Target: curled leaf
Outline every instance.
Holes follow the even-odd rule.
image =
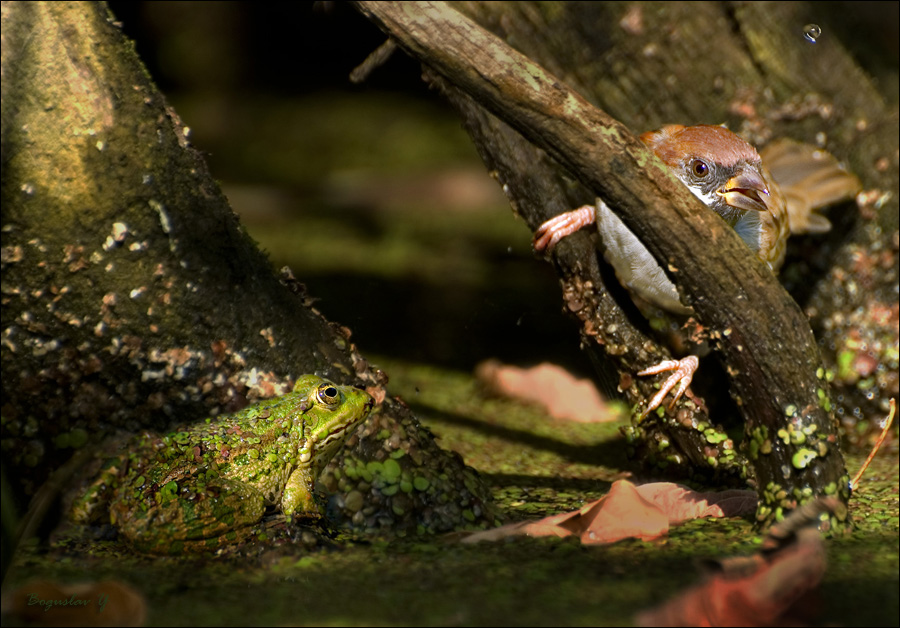
[[[755,626],[796,625],[795,611],[801,610],[804,596],[818,585],[825,571],[825,551],[820,537],[817,533],[813,538],[780,553],[777,558],[764,564],[750,574],[734,577],[730,574],[716,575],[705,582],[689,589],[656,609],[637,615],[636,624],[642,626]]]
[[[577,379],[561,367],[546,363],[527,369],[504,365],[494,359],[480,363],[476,369],[476,376],[484,387],[493,394],[539,405],[555,418],[585,422],[601,422],[617,420],[619,416],[609,408],[592,382],[586,379]]]
[[[715,561],[717,571],[704,582],[688,589],[661,605],[636,617],[636,624],[642,626],[765,626],[802,625],[810,622],[816,607],[809,603],[825,572],[826,560],[824,545],[818,528],[822,521],[822,514],[837,514],[846,507],[838,498],[826,497],[806,504],[795,510],[783,521],[772,527],[763,541],[760,552],[748,557],[731,557]]]
[[[555,515],[533,522],[520,522],[483,532],[475,533],[465,538],[463,542],[494,540],[516,535],[565,537],[576,534],[584,544],[610,544],[626,538],[654,540],[668,534],[669,525],[700,517],[715,517],[736,516],[751,513],[755,510],[757,501],[755,492],[734,490],[708,493],[699,493],[674,483],[656,483],[637,486],[626,480],[619,480],[613,484],[608,494],[599,500],[587,504],[579,510]]]
[[[731,490],[699,493],[683,486],[666,482],[639,485],[637,489],[641,496],[653,503],[666,513],[670,524],[677,524],[691,519],[709,517],[717,518],[722,517],[742,516],[755,512],[758,501],[757,492],[748,490]]]

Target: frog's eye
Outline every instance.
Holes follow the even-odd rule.
[[[340,400],[340,393],[336,386],[332,384],[321,384],[316,391],[316,397],[317,401],[325,405],[331,406],[337,404]]]

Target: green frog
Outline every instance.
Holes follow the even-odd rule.
[[[314,497],[314,487],[318,474],[372,409],[374,401],[366,392],[347,386],[339,386],[313,374],[299,377],[291,393],[260,402],[237,413],[204,420],[163,436],[145,432],[131,440],[121,454],[107,460],[102,471],[83,496],[73,504],[73,519],[83,523],[95,521],[109,511],[110,521],[129,544],[142,553],[174,554],[186,551],[206,551],[247,538],[262,519],[267,507],[278,507],[289,522],[314,521],[322,516]]]

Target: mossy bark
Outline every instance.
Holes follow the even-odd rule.
[[[809,318],[834,390],[832,400],[855,443],[877,435],[877,425],[887,412],[889,398],[898,395],[898,309],[895,289],[898,279],[898,251],[897,74],[896,64],[872,66],[876,83],[857,64],[853,55],[883,59],[889,52],[876,46],[877,36],[863,37],[845,25],[848,16],[841,7],[795,3],[462,3],[453,5],[538,62],[612,116],[638,133],[668,124],[725,123],[760,148],[773,138],[789,137],[825,147],[861,178],[865,192],[858,211],[847,203],[828,213],[835,227],[829,235],[793,240],[780,278]],[[815,44],[804,38],[804,27],[811,22],[819,24],[823,32]],[[839,39],[853,35],[856,48],[852,55]],[[860,430],[859,418],[869,422],[870,430]]]
[[[242,404],[249,397],[284,391],[287,381],[311,369],[343,381],[355,373],[348,343],[340,348],[327,322],[304,305],[303,297],[285,289],[270,264],[243,230],[198,152],[189,145],[188,131],[159,93],[103,5],[88,3],[14,3],[4,7],[3,78],[3,346],[4,439],[13,466],[39,465],[42,453],[66,442],[71,430],[136,425],[160,427],[174,418]],[[33,420],[40,425],[32,438],[27,424]]]
[[[457,457],[441,450],[405,407],[385,395],[386,376],[370,367],[349,341],[350,331],[323,319],[290,271],[277,272],[241,226],[198,152],[190,146],[188,130],[157,89],[103,3],[9,3],[2,8],[2,189],[3,277],[2,441],[4,465],[16,488],[31,495],[53,469],[82,446],[97,444],[108,431],[163,427],[243,407],[248,401],[287,392],[298,375],[314,372],[337,382],[364,386],[383,404],[351,440],[353,465],[395,457],[406,474],[427,479],[429,489],[410,496],[381,493],[379,484],[329,483],[334,489],[368,494],[369,516],[385,525],[449,528],[463,521],[489,516],[489,492]],[[405,518],[399,523],[393,501],[403,501]]]
[[[883,101],[838,44],[809,53],[800,24],[794,34],[778,20],[797,21],[804,8],[790,9],[774,18],[746,5],[529,3],[458,3],[453,5],[527,55],[522,57],[442,3],[358,3],[359,7],[410,52],[453,87],[446,87],[489,167],[494,170],[516,209],[533,229],[548,217],[572,206],[566,185],[543,154],[513,136],[517,132],[544,151],[590,190],[608,201],[674,278],[712,339],[717,340],[732,381],[732,394],[744,413],[748,446],[763,503],[761,518],[769,522],[778,511],[819,494],[841,493],[847,499],[847,483],[824,365],[803,311],[732,235],[699,211],[697,202],[662,171],[620,124],[570,91],[563,81],[638,130],[657,128],[664,123],[742,121],[732,125],[758,144],[778,134],[811,139],[824,132],[838,158],[848,158],[851,142],[864,130],[858,118],[892,124]],[[635,326],[624,324],[606,294],[590,240],[582,236],[558,247],[555,260],[560,270],[567,308],[578,314],[588,348],[615,356],[621,386],[633,401],[647,397],[649,389],[629,376],[644,360],[663,352]],[[675,409],[669,424],[704,424],[689,403]],[[858,94],[849,98],[834,80],[833,68],[843,68],[842,80],[858,83]],[[696,451],[709,451],[701,430],[692,442]],[[890,284],[890,272],[878,277],[884,287]],[[817,80],[815,93],[809,91],[809,78]]]

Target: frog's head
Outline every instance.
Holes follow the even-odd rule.
[[[299,451],[299,460],[301,465],[309,465],[319,469],[326,465],[348,437],[366,419],[374,404],[373,398],[364,391],[348,386],[339,386],[323,378],[313,375],[304,375],[297,380],[293,392],[303,398],[302,408],[303,416],[303,439]]]

